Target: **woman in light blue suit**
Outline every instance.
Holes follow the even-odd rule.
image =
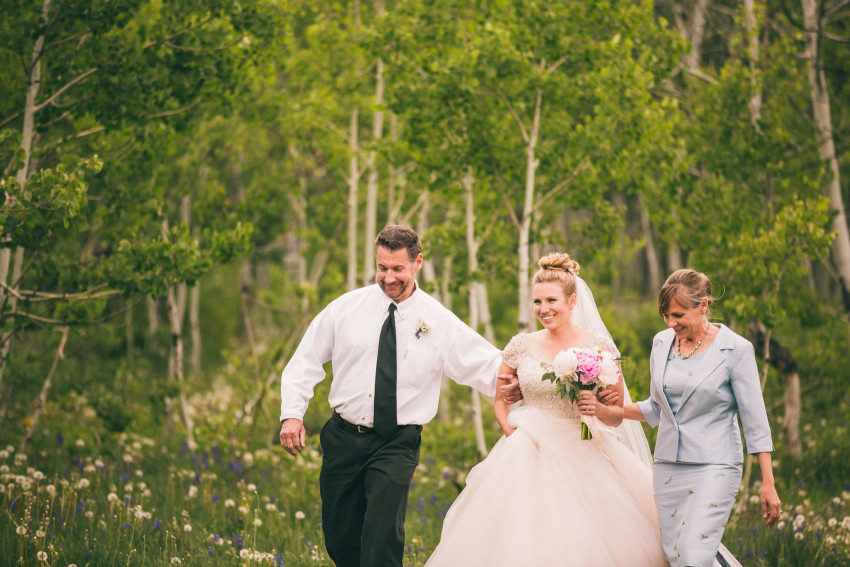
[[[664,551],[671,567],[712,566],[739,487],[742,474],[743,450],[736,414],[740,415],[749,454],[757,454],[763,481],[760,495],[763,514],[769,526],[775,524],[780,515],[780,501],[775,488],[771,462],[773,447],[752,344],[722,324],[709,323],[707,316],[712,299],[710,281],[705,275],[685,268],[674,272],[666,281],[659,294],[659,312],[669,327],[654,337],[650,360],[651,370],[650,398],[624,407],[624,418],[646,422],[659,429],[654,452],[653,483]]]

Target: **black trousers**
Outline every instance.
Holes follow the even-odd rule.
[[[384,438],[371,431],[362,433],[354,431],[331,419],[323,427],[320,438],[323,454],[323,461],[320,473],[320,491],[322,499],[322,524],[328,554],[338,567],[400,567],[402,563],[405,533],[404,523],[409,491],[414,471],[419,461],[422,425],[401,425],[393,436]]]

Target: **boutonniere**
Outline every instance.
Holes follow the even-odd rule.
[[[415,336],[418,340],[421,336],[430,334],[430,327],[428,323],[422,319],[419,319],[417,328],[415,332]]]

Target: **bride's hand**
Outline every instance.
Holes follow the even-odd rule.
[[[597,416],[598,404],[598,400],[593,392],[586,390],[582,390],[579,394],[577,404],[580,414],[592,417]]]

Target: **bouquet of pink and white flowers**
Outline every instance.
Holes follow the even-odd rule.
[[[557,386],[557,392],[564,399],[575,403],[578,398],[579,391],[584,390],[596,391],[605,387],[616,385],[619,379],[616,359],[609,352],[598,349],[588,349],[570,348],[564,351],[559,352],[552,362],[553,371],[543,374],[542,379],[554,382]],[[588,440],[592,438],[589,428],[582,418],[581,429],[581,439]]]

